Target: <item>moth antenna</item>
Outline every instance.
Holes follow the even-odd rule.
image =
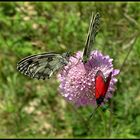
[[[89,122],[92,118],[94,114],[95,116],[95,113],[100,106],[99,104],[93,111],[89,117],[88,120]]]

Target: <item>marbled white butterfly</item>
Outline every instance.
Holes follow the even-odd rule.
[[[69,54],[70,53],[64,53],[61,55],[62,54],[52,53],[44,53],[40,54],[29,56],[23,59],[17,63],[17,69],[22,73],[32,78],[42,79],[45,80],[45,78],[50,78],[54,72],[62,68],[66,65],[68,64]],[[89,58],[91,50],[91,48],[94,42],[95,38],[96,35],[98,31],[99,21],[100,16],[98,12],[94,17],[92,12],[92,15],[91,20],[87,37],[86,43],[83,54],[83,63],[86,63]]]
[[[92,14],[89,28],[88,32],[85,46],[83,54],[83,61],[82,59],[83,63],[86,63],[88,60],[90,56],[92,45],[94,44],[96,35],[98,32],[99,28],[99,24],[100,14],[97,12],[95,15],[95,17],[93,13]]]
[[[17,69],[22,73],[25,75],[26,75],[32,78],[42,79],[45,80],[45,78],[49,79],[54,72],[60,69],[64,66],[68,64],[69,54],[70,53],[64,53],[61,55],[62,54],[50,53],[44,53],[40,54],[29,56],[23,59],[17,63]]]

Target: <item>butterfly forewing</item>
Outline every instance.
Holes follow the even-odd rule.
[[[93,44],[94,44],[96,35],[98,32],[99,28],[99,24],[100,14],[98,13],[96,13],[95,17],[92,12],[92,14],[91,20],[89,28],[86,42],[83,54],[83,62],[86,63],[90,56],[91,49]]]
[[[25,58],[20,61],[17,65],[17,69],[22,73],[32,78],[42,79],[49,78],[50,78],[52,74],[56,71],[60,69],[69,62],[68,61],[67,55],[65,55],[65,53],[61,55],[60,54],[52,53],[42,53],[44,54],[33,55]]]
[[[103,75],[101,71],[98,71],[95,78],[95,91],[96,99],[100,98],[100,97],[105,95],[105,80]]]

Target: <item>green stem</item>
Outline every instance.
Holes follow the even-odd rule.
[[[103,112],[99,111],[100,116],[104,123],[104,136],[107,136],[108,131],[107,126],[106,118]]]
[[[109,123],[109,138],[111,136],[112,128],[112,121],[113,113],[112,115],[113,107],[113,101],[111,100],[110,108],[110,112]]]

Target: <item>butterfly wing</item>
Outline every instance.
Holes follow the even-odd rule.
[[[103,101],[109,86],[112,74],[112,71],[106,79],[105,78],[102,72],[102,71],[99,70],[96,74],[95,79],[95,95],[97,103],[99,106]]]
[[[112,75],[112,72],[110,72],[110,73],[106,80],[105,88],[105,92],[107,92],[111,79]]]
[[[45,80],[45,78],[50,78],[53,73],[57,70],[61,68],[68,63],[67,58],[62,55],[54,53],[43,53],[41,54],[40,54],[29,56],[23,59],[17,63],[17,69],[22,73],[32,78],[42,79]]]
[[[100,99],[99,98],[104,96],[105,94],[105,89],[106,85],[105,87],[105,82],[103,74],[100,70],[96,73],[95,80],[95,95],[96,99]]]
[[[95,17],[92,12],[92,14],[91,20],[89,28],[86,42],[83,54],[83,62],[86,63],[90,56],[91,49],[93,44],[94,44],[96,35],[98,31],[99,27],[99,23],[100,15],[99,13],[96,13]]]

